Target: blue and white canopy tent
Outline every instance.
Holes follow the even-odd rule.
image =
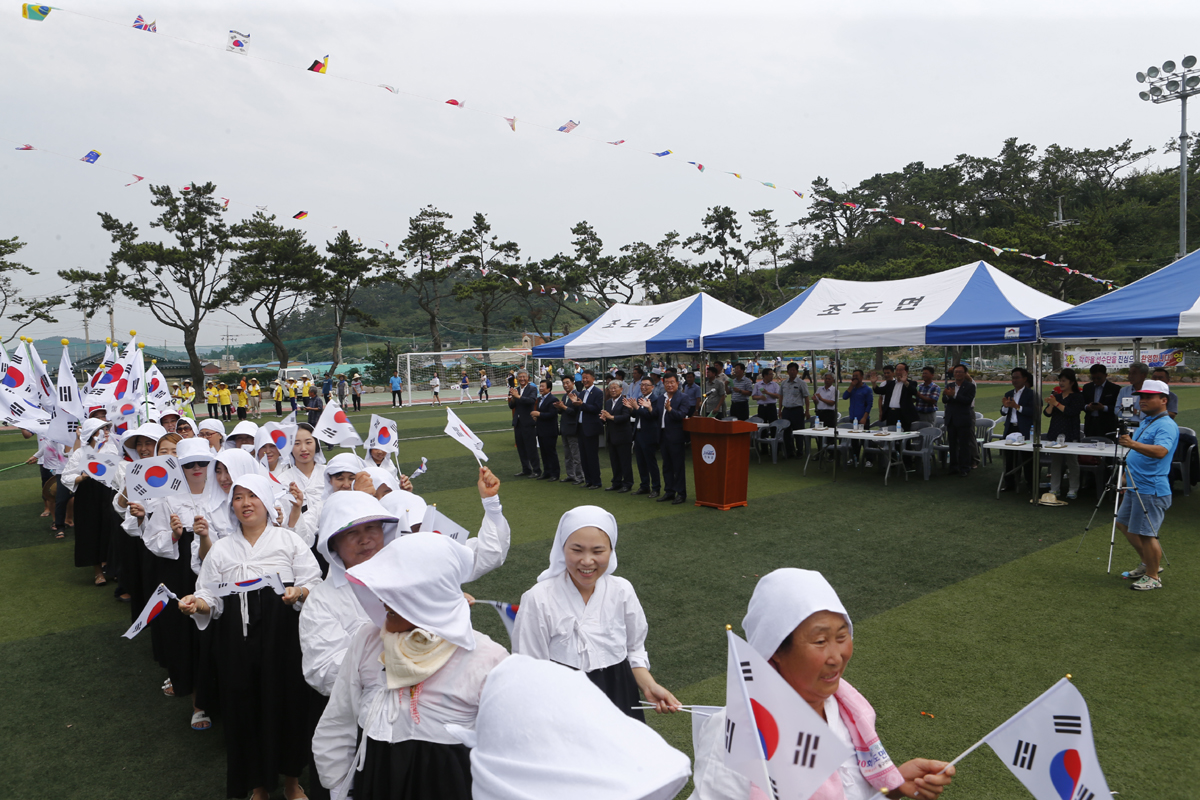
[[[1033,289],[982,261],[930,275],[891,281],[863,282],[822,278],[791,301],[760,318],[706,339],[705,348],[713,352],[839,349],[909,345],[989,345],[1034,342],[1038,339],[1037,320],[1070,308],[1068,304]]]
[[[1041,338],[1047,341],[1056,342],[1154,340],[1167,338],[1200,336],[1200,250],[1133,283],[1072,308],[1050,315],[1040,321]]]
[[[627,356],[639,356],[651,353],[696,353],[714,349],[706,342],[715,334],[752,321],[753,316],[727,305],[704,293],[668,303],[655,305],[634,305],[616,304],[608,308],[597,318],[575,332],[533,348],[530,355],[540,359],[591,359]]]

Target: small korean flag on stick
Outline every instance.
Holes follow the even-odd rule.
[[[826,780],[855,751],[835,737],[825,722],[748,643],[727,629],[728,653],[725,747],[725,766],[749,779],[772,798],[810,798]]]
[[[168,600],[180,600],[177,596],[160,583],[149,599],[133,625],[123,634],[123,638],[132,639],[161,613],[166,607]]]
[[[395,453],[397,449],[398,427],[395,421],[379,415],[373,414],[371,420],[368,438],[366,446],[370,449],[378,449],[387,453]]]
[[[126,497],[132,502],[139,502],[154,498],[168,497],[179,493],[186,485],[186,478],[176,458],[172,456],[158,456],[140,460],[132,464],[126,471]]]
[[[333,445],[357,447],[363,445],[363,441],[356,431],[339,403],[331,399],[325,407],[316,427],[316,438]]]
[[[457,416],[451,409],[447,408],[447,423],[444,432],[452,437],[470,450],[481,466],[488,458],[483,451],[484,445],[481,439],[470,430]]]
[[[508,633],[511,640],[515,623],[515,618],[519,609],[519,605],[505,602],[486,600],[476,600],[474,604],[489,606],[493,607],[497,612]]]
[[[956,763],[985,742],[1037,800],[1108,800],[1110,793],[1096,755],[1087,705],[1081,693],[1064,677],[1043,694],[997,728],[952,763]]]
[[[96,480],[110,488],[116,488],[119,474],[119,457],[109,452],[98,452],[89,456],[83,467],[83,473],[91,479]]]
[[[427,508],[421,526],[421,532],[433,532],[450,538],[464,545],[470,536],[469,532],[437,510],[436,505],[431,504]]]

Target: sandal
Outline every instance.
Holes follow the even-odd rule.
[[[191,718],[191,729],[197,731],[202,731],[210,729],[212,724],[211,719],[204,711],[195,711]]]
[[[171,697],[175,697],[172,683],[170,679],[168,678],[161,687],[163,692],[165,696]]]
[[[65,532],[57,529],[51,529],[55,531],[53,539],[60,540],[65,538]]]
[[[102,587],[107,585],[107,580],[103,574],[99,575],[96,575],[94,581],[94,585],[98,587]]]

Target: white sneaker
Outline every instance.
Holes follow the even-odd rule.
[[[871,461],[865,461],[863,465],[867,468],[871,468],[873,465]]]

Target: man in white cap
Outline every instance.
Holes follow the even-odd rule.
[[[1123,500],[1117,514],[1117,525],[1140,556],[1141,563],[1132,570],[1122,573],[1123,578],[1135,580],[1130,589],[1141,591],[1162,588],[1160,564],[1162,553],[1158,540],[1158,532],[1172,499],[1169,476],[1173,454],[1179,441],[1179,428],[1167,411],[1170,392],[1167,383],[1146,379],[1135,393],[1140,405],[1141,424],[1133,433],[1121,436],[1117,443],[1130,449],[1126,458],[1127,477]]]

